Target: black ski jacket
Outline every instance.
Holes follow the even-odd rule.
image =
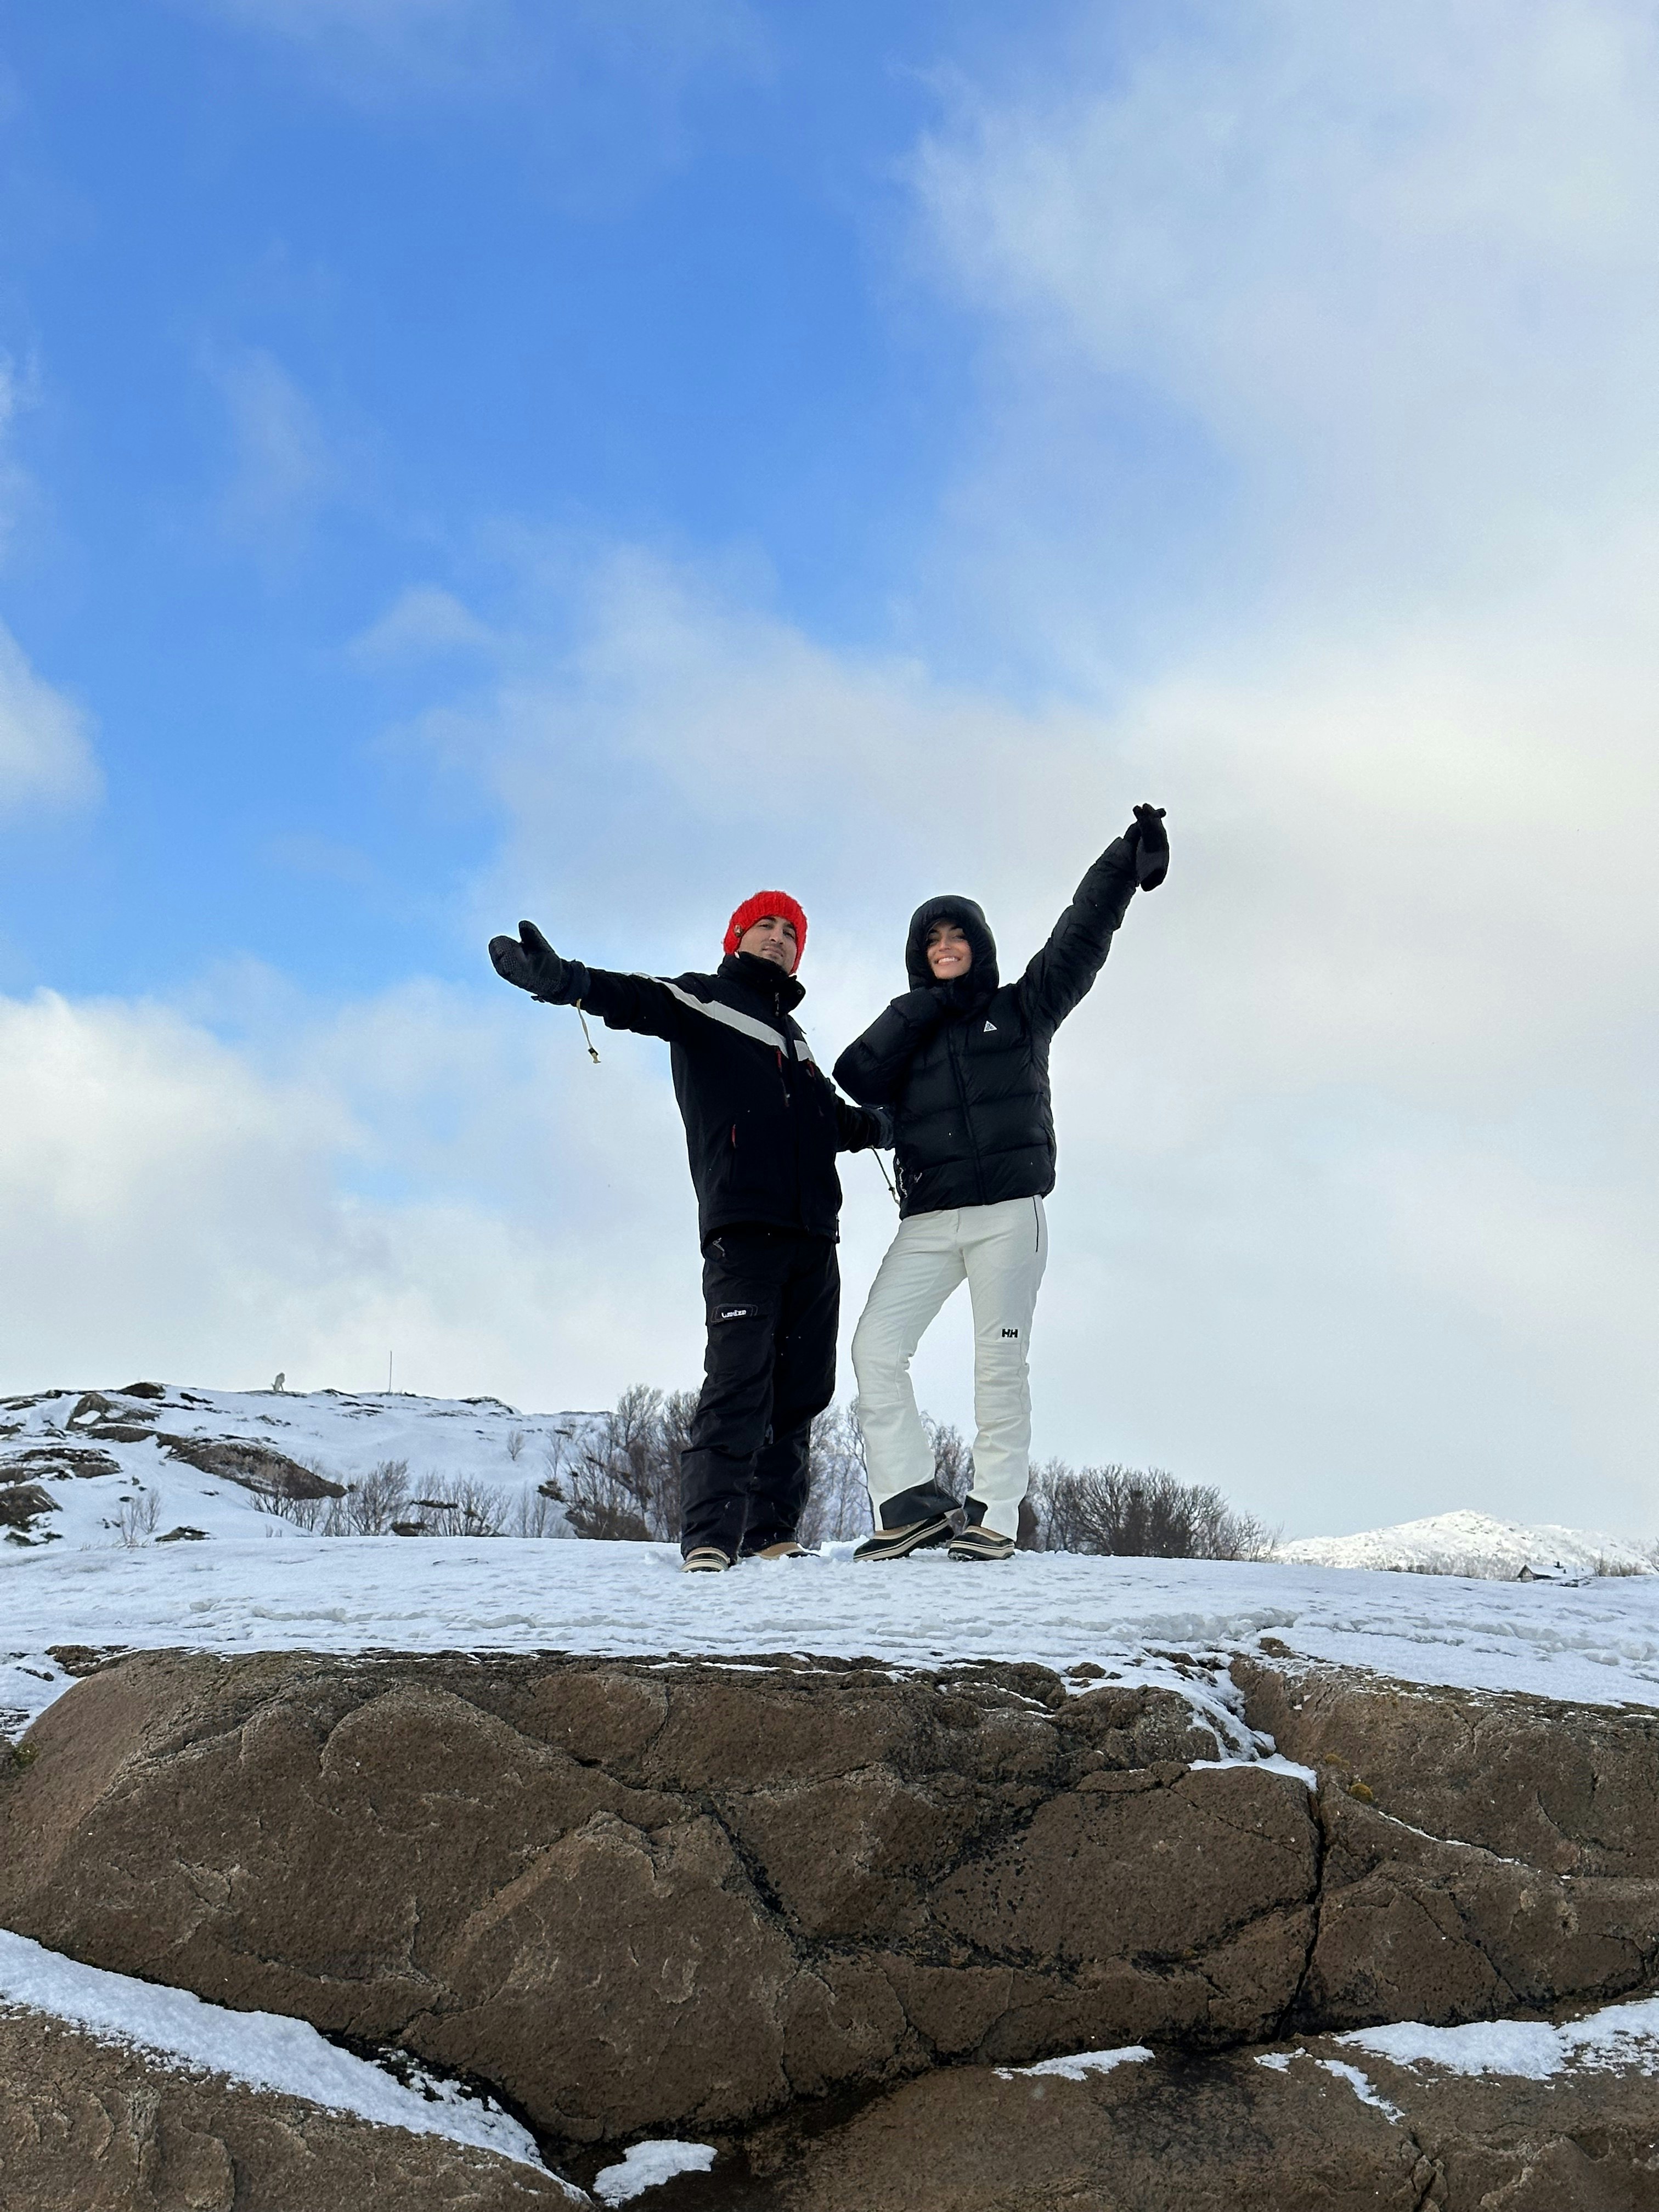
[[[741,952],[726,957],[714,974],[688,973],[671,981],[569,964],[568,996],[611,1027],[664,1038],[671,1044],[672,1076],[685,1130],[702,1244],[724,1229],[746,1223],[836,1237],[842,1196],[835,1155],[888,1141],[881,1118],[843,1101],[817,1066],[793,1012],[804,995],[803,987],[775,964]]]
[[[894,1110],[896,1169],[903,1216],[1048,1194],[1055,1184],[1056,1152],[1048,1068],[1049,1044],[1055,1029],[1091,987],[1137,886],[1133,854],[1120,838],[1091,867],[1048,939],[1016,984],[1000,985],[994,938],[976,902],[949,895],[929,900],[912,916],[905,961],[913,989],[894,1001],[834,1065],[836,1079],[854,1099]],[[933,981],[925,951],[928,929],[943,918],[962,927],[974,953],[970,971],[945,987]]]

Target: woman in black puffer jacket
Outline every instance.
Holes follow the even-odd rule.
[[[902,1222],[878,1274],[852,1344],[876,1532],[858,1551],[860,1559],[893,1558],[948,1540],[952,1559],[994,1559],[1012,1555],[1030,1472],[1029,1338],[1048,1243],[1042,1201],[1054,1186],[1056,1151],[1048,1069],[1053,1032],[1091,988],[1137,887],[1154,889],[1168,871],[1168,842],[1160,810],[1146,805],[1085,876],[1072,902],[1017,983],[1000,983],[994,939],[978,904],[949,895],[927,901],[912,918],[905,952],[910,986],[836,1062],[835,1079],[859,1103],[892,1109]],[[976,1431],[973,1483],[959,1534],[948,1517],[957,1504],[934,1485],[933,1454],[909,1382],[909,1364],[925,1329],[963,1279],[969,1282],[975,1321]]]

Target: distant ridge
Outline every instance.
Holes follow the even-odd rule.
[[[1273,1557],[1283,1564],[1424,1573],[1489,1580],[1577,1580],[1600,1573],[1647,1574],[1659,1571],[1659,1546],[1551,1524],[1522,1524],[1468,1510],[1457,1511],[1349,1535],[1297,1540],[1277,1546]]]

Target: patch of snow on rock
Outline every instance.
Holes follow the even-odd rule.
[[[430,2096],[404,2087],[380,2068],[339,2050],[305,2021],[263,2012],[245,2012],[213,2005],[188,1992],[82,1965],[12,1932],[0,1930],[0,2006],[24,2008],[68,2021],[102,2039],[132,2046],[263,2089],[417,2134],[434,2134],[542,2169],[543,2163],[530,2134],[499,2108],[432,2081]]]
[[[1401,2111],[1376,2093],[1368,2077],[1357,2068],[1344,2062],[1325,2059],[1316,2062],[1322,2069],[1348,2084],[1360,2101],[1378,2110],[1392,2121],[1401,2121],[1404,2117]]]
[[[1150,2061],[1155,2055],[1147,2046],[1136,2045],[1064,2056],[1024,2067],[996,2069],[999,2077],[1005,2080],[1030,2076],[1051,2076],[1080,2082],[1091,2075],[1106,2074],[1119,2066]]]
[[[659,2139],[635,2144],[628,2150],[622,2162],[603,2169],[595,2179],[592,2192],[607,2205],[625,2203],[649,2189],[659,2186],[683,2172],[708,2171],[713,2166],[716,2154],[714,2147],[669,2139]]]
[[[1582,2020],[1559,2026],[1537,2021],[1501,2021],[1445,2028],[1411,2021],[1352,2032],[1338,2039],[1341,2043],[1389,2058],[1399,2065],[1428,2065],[1443,2072],[1470,2075],[1491,2074],[1545,2081],[1571,2065],[1587,2068],[1634,2067],[1659,2075],[1659,1997],[1604,2008]]]

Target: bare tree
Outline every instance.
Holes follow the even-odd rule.
[[[568,1532],[563,1515],[544,1486],[533,1492],[520,1492],[516,1503],[511,1533],[522,1540],[564,1537]]]
[[[347,1533],[368,1535],[387,1533],[394,1522],[409,1518],[408,1462],[384,1461],[356,1484],[349,1484],[339,1515]]]
[[[680,1532],[679,1469],[696,1398],[688,1391],[668,1394],[640,1383],[623,1391],[614,1410],[603,1417],[597,1433],[576,1447],[557,1473],[551,1474],[543,1491],[565,1504],[569,1526],[577,1536],[674,1542]]]
[[[444,1486],[447,1494],[441,1497],[423,1497],[412,1500],[411,1520],[416,1521],[422,1534],[441,1536],[498,1536],[507,1527],[510,1507],[505,1493],[498,1488],[471,1477]]]
[[[126,1548],[136,1548],[154,1536],[159,1516],[160,1498],[156,1492],[136,1488],[133,1494],[122,1499],[118,1504],[114,1525],[119,1542]]]
[[[1266,1556],[1272,1546],[1273,1534],[1255,1516],[1234,1510],[1213,1486],[1183,1484],[1164,1469],[1135,1470],[1115,1465],[1073,1470],[1063,1462],[1051,1461],[1034,1472],[1030,1497],[1036,1522],[1035,1549],[1111,1555],[1254,1560]]]
[[[864,1536],[871,1524],[863,1438],[857,1421],[855,1407],[831,1407],[815,1418],[811,1432],[809,1493],[797,1533],[799,1540],[810,1550],[827,1542]]]
[[[956,1425],[941,1422],[924,1414],[923,1424],[933,1450],[935,1486],[959,1501],[965,1498],[971,1486],[974,1467],[972,1450]]]

